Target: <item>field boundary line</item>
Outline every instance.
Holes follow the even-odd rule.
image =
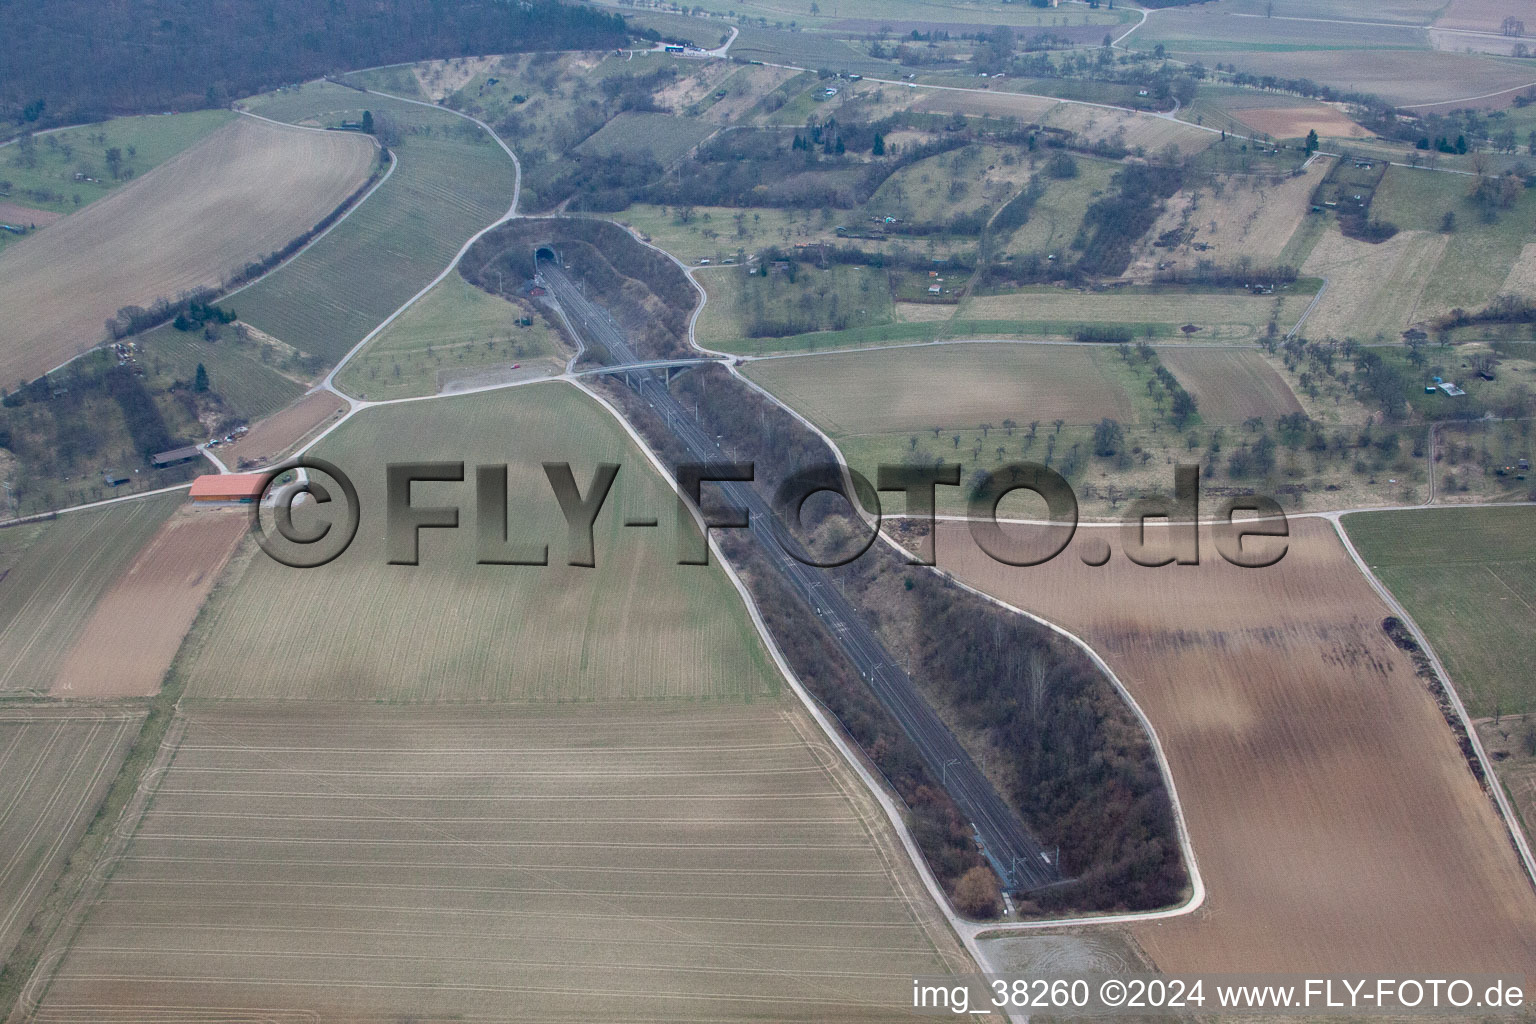
[[[1448,672],[1426,636],[1407,610],[1373,572],[1353,544],[1342,521],[1343,515],[1359,513],[1333,513],[1322,516],[1331,522],[1338,537],[1356,566],[1388,608],[1406,625],[1428,660],[1439,682],[1446,692],[1475,753],[1507,832],[1520,860],[1528,881],[1536,888],[1536,861],[1522,826],[1505,792],[1503,782],[1496,773],[1467,710]]]
[[[277,271],[282,269],[307,251],[327,235],[376,192],[393,173],[398,161],[391,152],[391,160],[383,175],[365,193],[354,200],[349,196],[330,212],[345,204],[346,208],[329,226],[289,256],[257,277],[229,291],[217,291],[213,302],[223,301],[258,283]],[[75,355],[45,372],[44,376],[50,375],[95,352],[113,343],[114,339],[106,339]],[[299,125],[277,121],[233,107],[235,113],[257,119],[280,127],[310,131],[326,131]],[[384,149],[375,137],[369,136],[377,152]],[[155,328],[151,327],[124,337],[133,337]]]
[[[445,268],[425,286],[370,331],[339,360],[313,390],[328,390],[337,394],[355,408],[358,400],[338,389],[335,384],[335,377],[366,345],[443,280],[457,267],[469,248],[488,232],[519,216],[517,210],[520,197],[522,170],[518,157],[488,124],[470,115],[440,105],[365,88],[364,93],[446,112],[474,123],[487,133],[511,160],[514,166],[514,187],[509,207],[502,217],[481,229],[464,242]]]

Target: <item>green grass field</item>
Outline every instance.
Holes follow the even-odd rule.
[[[1423,32],[1408,26],[1362,24],[1358,17],[1351,17],[1352,24],[1346,26],[1320,21],[1249,17],[1223,13],[1174,9],[1159,12],[1131,36],[1129,43],[1137,49],[1149,50],[1160,44],[1175,53],[1244,49],[1269,51],[1290,50],[1387,48],[1429,49],[1428,41]],[[1285,4],[1275,4],[1277,15]]]
[[[347,393],[375,400],[435,394],[443,378],[470,375],[476,370],[538,360],[540,366],[556,371],[564,365],[550,358],[562,350],[559,338],[542,317],[475,287],[456,274],[451,274],[370,342],[338,375],[337,384]],[[522,317],[533,320],[531,327],[517,323]]]
[[[1536,654],[1536,509],[1525,507],[1471,508],[1352,514],[1343,520],[1351,539],[1373,571],[1409,611],[1439,655],[1473,716],[1522,714],[1536,709],[1536,686],[1528,669]]]
[[[710,296],[695,326],[697,339],[702,346],[730,348],[760,330],[825,331],[886,324],[893,320],[892,298],[887,273],[883,268],[837,265],[824,269],[799,263],[793,282],[786,273],[772,272],[766,277],[737,268],[712,269],[696,275]]]
[[[1153,336],[1186,338],[1181,328],[1188,323],[1201,329],[1187,336],[1191,342],[1252,342],[1261,337],[1272,317],[1285,327],[1295,323],[1315,293],[1316,284],[1303,279],[1273,296],[1258,296],[1232,290],[1207,291],[1172,288],[1121,288],[1097,293],[1035,285],[1004,294],[970,296],[962,301],[958,316],[969,319],[1014,319],[1027,322],[1115,325],[1130,328],[1135,335],[1143,334],[1145,325],[1160,327]]]
[[[28,144],[14,143],[0,150],[0,194],[0,201],[69,214],[123,184],[143,174],[186,149],[236,116],[228,110],[207,110],[183,114],[124,117],[33,137]],[[108,149],[121,150],[120,177],[113,179],[106,158]],[[77,180],[76,173],[96,180]]]
[[[746,374],[836,437],[869,434],[914,432],[933,436],[933,426],[945,435],[991,421],[1001,435],[1004,418],[1024,423],[1062,418],[1073,424],[1091,424],[1108,415],[1128,423],[1140,418],[1138,384],[1112,346],[1041,346],[981,343],[904,348],[766,360],[748,364]]]
[[[1372,217],[1389,221],[1403,229],[1439,232],[1445,212],[1455,213],[1456,228],[1449,236],[1445,251],[1425,283],[1421,305],[1433,314],[1457,307],[1476,310],[1498,295],[1508,272],[1519,255],[1523,244],[1531,240],[1531,225],[1536,219],[1536,191],[1520,189],[1513,207],[1496,210],[1496,219],[1488,223],[1469,195],[1472,181],[1464,176],[1394,167],[1390,168],[1371,205]]]
[[[252,422],[268,416],[296,400],[306,389],[304,368],[288,364],[294,362],[291,354],[254,341],[242,342],[233,328],[225,328],[217,342],[205,341],[200,331],[182,332],[167,324],[135,338],[142,352],[141,362],[149,372],[148,381],[153,388],[166,388],[174,381],[193,382],[198,364],[202,364],[209,376],[210,387],[224,399],[232,414]]]
[[[392,66],[349,73],[343,77],[346,81],[360,85],[366,88],[413,99],[424,99],[419,83],[410,66]]]
[[[1086,209],[1109,185],[1111,177],[1118,171],[1118,164],[1074,155],[1078,171],[1077,177],[1065,179],[1044,178],[1046,190],[1031,211],[1029,220],[1006,239],[997,239],[997,249],[1004,253],[1042,252],[1058,254],[1059,258],[1065,258],[1067,246],[1078,233]]]
[[[187,499],[184,491],[126,502],[100,509],[66,514],[54,520],[0,529],[0,632],[0,692],[46,689],[101,594],[106,591],[170,514]]]
[[[647,154],[664,166],[669,166],[701,142],[715,130],[717,126],[689,118],[653,112],[631,112],[618,115],[576,147],[575,152],[586,155],[638,157]]]
[[[281,94],[260,105],[263,114],[288,119],[361,117],[360,103],[397,121],[406,129],[396,151],[398,165],[390,179],[329,234],[277,272],[229,299],[244,321],[302,351],[333,362],[442,270],[469,236],[503,216],[512,197],[514,165],[485,133],[470,123],[443,112],[359,94],[339,86],[310,86],[301,91]]]
[[[392,701],[585,701],[652,698],[749,699],[777,692],[778,680],[734,590],[719,567],[678,566],[674,533],[676,497],[608,414],[567,383],[542,383],[507,391],[374,408],[358,415],[314,449],[356,481],[363,510],[361,532],[345,555],[321,569],[294,571],[257,554],[238,579],[213,598],[196,633],[201,645],[188,666],[188,694],[203,697]],[[382,505],[386,463],[433,459],[465,460],[466,483],[416,485],[417,504],[453,501],[462,507],[460,530],[422,532],[419,566],[386,565]],[[475,464],[509,462],[511,538],[549,544],[550,566],[477,565],[475,549]],[[564,520],[541,467],[542,461],[568,461],[584,494],[598,461],[618,462],[622,467],[595,530],[596,569],[569,567]],[[620,525],[628,517],[656,517],[659,528],[637,531]]]

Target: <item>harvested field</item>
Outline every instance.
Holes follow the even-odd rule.
[[[1530,299],[1536,299],[1536,243],[1527,243],[1520,249],[1520,254],[1499,291],[1501,295],[1507,294],[1520,296]]]
[[[344,555],[322,568],[295,571],[258,554],[210,602],[200,647],[187,660],[188,693],[204,697],[428,701],[760,698],[780,686],[732,585],[718,568],[677,565],[675,496],[609,415],[570,384],[539,383],[508,390],[366,409],[325,438],[312,452],[346,471],[357,486],[362,512],[360,533]],[[467,481],[416,485],[416,503],[460,505],[462,529],[421,531],[419,566],[386,564],[383,510],[386,464],[422,460],[465,460]],[[475,465],[508,463],[510,541],[547,545],[550,565],[481,565],[476,562]],[[545,461],[568,461],[584,494],[598,462],[622,466],[594,530],[595,569],[571,566],[567,527],[541,465]],[[655,530],[624,529],[628,517],[659,519]]]
[[[301,398],[285,409],[259,422],[246,434],[232,443],[215,450],[221,460],[232,469],[261,466],[277,460],[297,447],[301,442],[344,413],[348,407],[345,401],[329,391],[314,391]]]
[[[1437,264],[1446,250],[1448,235],[1419,231],[1403,231],[1382,243],[1372,244],[1345,237],[1331,224],[1302,267],[1302,273],[1330,279],[1327,290],[1306,323],[1305,332],[1311,339],[1324,337],[1368,339],[1380,333],[1391,339],[1408,326],[1431,314],[1421,308],[1421,301]]]
[[[1132,927],[1134,935],[1163,971],[1436,971],[1473,963],[1478,970],[1526,972],[1536,959],[1536,901],[1498,816],[1472,775],[1429,690],[1379,626],[1388,613],[1324,520],[1292,519],[1289,554],[1271,569],[1240,569],[1228,564],[1203,539],[1201,565],[1145,569],[1116,554],[1105,568],[1089,568],[1078,558],[1085,536],[1119,546],[1120,535],[1086,530],[1063,556],[1035,568],[1007,568],[981,554],[961,523],[944,524],[937,544],[940,564],[969,582],[1078,633],[1106,659],[1146,712],[1166,751],[1209,894],[1203,907],[1191,915]]]
[[[1187,156],[1202,152],[1219,140],[1219,134],[1174,119],[1117,109],[1108,109],[1074,103],[1060,103],[1045,119],[1045,125],[1073,130],[1082,138],[1091,142],[1103,141],[1117,143],[1133,150],[1140,148],[1151,154],[1156,154],[1169,144],[1177,145],[1181,154]]]
[[[70,710],[54,705],[10,704],[0,711],[0,965],[6,961],[94,813],[137,731],[144,714],[138,710]]]
[[[1230,107],[1232,115],[1241,122],[1276,139],[1303,138],[1310,131],[1317,131],[1319,136],[1330,137],[1359,138],[1369,137],[1371,133],[1337,109],[1320,103],[1285,107],[1258,106],[1249,108]]]
[[[1192,337],[1196,341],[1257,341],[1275,310],[1276,296],[1257,296],[1241,292],[1191,292],[1173,288],[1149,291],[1129,288],[1087,293],[1073,289],[1032,287],[1004,294],[968,297],[962,302],[959,317],[984,320],[1012,319],[1049,324],[1117,324],[1130,326],[1139,337],[1142,325],[1151,324],[1162,328],[1161,334],[1176,333],[1178,328],[1190,323],[1202,329]],[[1280,323],[1293,324],[1311,300],[1311,294],[1295,291],[1281,295]]]
[[[707,707],[679,704],[434,710],[363,707],[191,707],[185,736],[130,846],[46,992],[39,1020],[94,1021],[93,1006],[224,1016],[258,1005],[266,1018],[311,1012],[322,1020],[476,1019],[719,1021],[724,1019],[889,1020],[910,998],[911,977],[965,970],[968,962],[925,897],[875,805],[797,705],[772,701]]]
[[[250,523],[247,510],[185,508],[171,516],[98,603],[54,679],[50,693],[62,697],[148,696],[156,692],[187,632]]]
[[[1517,5],[1512,5],[1506,0],[1449,0],[1434,23],[1434,28],[1493,33],[1499,34],[1505,18],[1512,15],[1521,16]],[[1536,24],[1528,24],[1527,30],[1536,29]]]
[[[0,532],[0,555],[4,568],[0,572],[0,691],[45,690],[102,595],[185,498],[183,491],[128,501],[101,509],[70,513],[50,521],[11,527]]]
[[[746,375],[834,436],[928,429],[936,425],[1063,418],[1075,423],[1096,422],[1105,415],[1129,422],[1135,419],[1135,410],[1114,348],[986,343],[897,348],[755,361],[746,366]]]
[[[1158,350],[1159,359],[1197,400],[1201,419],[1208,424],[1237,424],[1252,416],[1261,416],[1270,423],[1280,416],[1303,411],[1301,405],[1285,380],[1256,349],[1221,349],[1166,346]]]
[[[1390,23],[1412,25],[1425,25],[1430,23],[1445,5],[1445,0],[1375,0],[1370,7],[1370,20]],[[1326,19],[1357,19],[1360,14],[1359,0],[1285,0],[1284,12],[1287,16]],[[1234,13],[1265,15],[1272,0],[1226,0],[1225,6]]]
[[[1477,716],[1524,714],[1536,710],[1536,691],[1528,668],[1536,659],[1536,640],[1530,627],[1536,612],[1536,509],[1525,507],[1454,508],[1354,514],[1343,519],[1352,541],[1377,577],[1390,589],[1425,633],[1471,713]]]
[[[104,321],[125,305],[142,305],[200,285],[217,284],[225,274],[286,244],[336,207],[365,179],[374,161],[375,146],[359,135],[302,131],[241,117],[160,167],[26,242],[0,253],[0,307],[12,313],[0,327],[0,380],[31,379],[102,341]]]
[[[1136,247],[1136,256],[1126,275],[1136,279],[1151,279],[1158,264],[1171,258],[1186,270],[1202,259],[1233,266],[1245,256],[1256,266],[1274,266],[1309,210],[1309,196],[1326,174],[1331,162],[1318,159],[1305,173],[1296,176],[1234,175],[1225,178],[1219,194],[1209,188],[1183,189],[1168,201],[1165,211]],[[1183,239],[1175,246],[1153,246],[1168,232],[1183,229]]]
[[[402,129],[403,137],[393,150],[398,162],[391,177],[336,228],[278,271],[235,296],[231,302],[244,321],[298,350],[334,363],[369,332],[437,276],[469,237],[504,215],[512,199],[514,164],[486,133],[447,112],[371,96],[365,102],[375,115],[385,114]],[[255,102],[260,112],[274,118],[329,123],[360,118],[365,97],[352,90],[327,83]]]
[[[0,202],[0,222],[20,227],[33,227],[42,228],[62,218],[63,214],[58,212],[27,207],[7,202]]]
[[[919,90],[913,94],[920,97],[909,108],[919,112],[958,113],[975,116],[1014,117],[1025,123],[1040,121],[1061,104],[1059,100],[1049,97],[1003,91],[984,93],[962,91],[953,89]]]
[[[1208,64],[1217,61],[1234,64],[1242,71],[1285,78],[1305,78],[1341,89],[1377,94],[1391,103],[1423,109],[1443,103],[1449,107],[1494,105],[1503,106],[1512,101],[1513,91],[1500,100],[1469,102],[1464,98],[1507,89],[1513,90],[1536,81],[1536,72],[1516,61],[1461,53],[1387,49],[1270,51],[1256,50],[1201,51],[1201,59]]]

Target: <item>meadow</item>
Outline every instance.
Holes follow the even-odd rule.
[[[1130,385],[1134,383],[1112,346],[1050,346],[982,343],[899,348],[754,361],[745,368],[746,375],[837,438],[852,435],[908,432],[929,433],[937,426],[946,436],[955,428],[990,421],[1002,435],[1004,419],[1019,421],[1065,419],[1075,424],[1094,423],[1106,416],[1129,422],[1138,416]]]
[[[402,139],[394,150],[398,165],[389,179],[332,231],[285,266],[229,299],[243,320],[288,345],[331,364],[444,269],[467,239],[505,214],[511,201],[515,174],[513,162],[480,128],[449,113],[358,93],[336,85],[312,85],[266,98],[254,105],[263,115],[303,122],[361,118],[362,105],[399,123]]]
[[[1443,253],[1425,279],[1417,319],[1426,319],[1449,312],[1453,308],[1475,309],[1484,306],[1500,293],[1506,277],[1522,256],[1522,247],[1530,238],[1530,226],[1536,215],[1536,194],[1527,188],[1518,191],[1513,206],[1494,210],[1490,221],[1469,197],[1470,182],[1463,176],[1396,167],[1390,168],[1372,202],[1371,216],[1390,221],[1407,230],[1439,233],[1445,212],[1455,213],[1455,229],[1446,236]]]
[[[1426,635],[1473,716],[1526,714],[1536,710],[1536,693],[1526,668],[1536,656],[1531,624],[1536,598],[1536,510],[1525,507],[1453,508],[1351,514],[1342,520],[1354,544],[1371,569],[1404,606]]]
[[[713,268],[696,275],[709,297],[694,326],[698,343],[706,347],[730,347],[741,339],[837,330],[888,323],[893,320],[892,296],[887,273],[883,268],[837,265],[822,269],[810,264],[798,264],[793,281],[787,272],[771,271],[767,277],[737,268]]]
[[[1130,43],[1137,49],[1148,50],[1159,44],[1178,54],[1250,48],[1264,52],[1331,49],[1365,50],[1374,48],[1429,49],[1425,31],[1411,25],[1365,24],[1376,17],[1363,18],[1357,13],[1335,15],[1350,20],[1349,26],[1331,24],[1326,20],[1295,20],[1298,16],[1287,13],[1291,4],[1276,4],[1276,18],[1255,17],[1241,12],[1172,9],[1159,11],[1131,36]]]
[[[97,1020],[93,1007],[105,1003],[162,1015],[232,1016],[257,1005],[273,1020],[310,1013],[320,1019],[505,1019],[510,1008],[531,1019],[715,1021],[724,1019],[887,1020],[910,1000],[911,977],[963,971],[968,960],[932,907],[871,799],[800,708],[775,699],[751,706],[659,702],[624,705],[405,709],[358,706],[187,705],[184,736],[131,842],[47,988],[39,1016],[55,1022]]]
[[[998,239],[997,248],[1004,253],[1040,252],[1065,257],[1068,245],[1078,235],[1086,209],[1110,187],[1110,180],[1120,168],[1113,162],[1076,156],[1077,176],[1065,179],[1044,178],[1045,191],[1032,209],[1028,221],[1014,231],[1010,238]]]
[[[187,500],[184,492],[179,491],[98,509],[65,514],[55,519],[12,527],[0,532],[0,578],[5,581],[0,593],[0,693],[46,690],[103,593],[112,585],[175,509]]]
[[[102,122],[36,135],[26,142],[16,142],[0,150],[0,201],[66,214],[88,205],[174,157],[230,121],[234,115],[225,110],[206,110],[179,114],[114,118]],[[107,152],[117,149],[117,175],[113,175]]]
[[[252,338],[243,340],[234,329],[224,329],[216,342],[208,342],[199,331],[180,332],[169,324],[135,337],[151,388],[166,389],[175,381],[194,382],[198,364],[203,365],[213,391],[223,399],[232,414],[253,423],[280,410],[302,395],[310,375],[292,350]],[[240,308],[232,303],[226,305],[238,315]]]
[[[561,337],[533,310],[482,291],[455,273],[448,276],[370,342],[344,368],[337,378],[337,385],[348,393],[375,401],[437,393],[448,379],[471,377],[480,371],[507,370],[516,362],[531,372],[558,372],[563,369]],[[524,319],[533,321],[528,326],[517,322]]]
[[[1202,535],[1199,565],[1142,568],[1123,556],[1124,533],[1115,527],[1081,529],[1069,550],[1045,565],[1014,569],[985,557],[960,523],[940,524],[938,564],[974,586],[1072,630],[1099,652],[1147,714],[1167,756],[1207,891],[1203,908],[1191,915],[1129,927],[1160,971],[1325,971],[1344,961],[1361,971],[1433,970],[1439,964],[1466,961],[1491,969],[1516,969],[1536,956],[1536,900],[1498,815],[1474,777],[1426,684],[1380,626],[1389,613],[1323,519],[1291,519],[1287,554],[1272,568],[1242,569],[1225,562]],[[1097,569],[1083,563],[1107,550],[1111,561]]]
[[[982,320],[1013,319],[1022,325],[1038,323],[1070,323],[1122,326],[1140,338],[1149,324],[1162,328],[1155,335],[1185,338],[1182,327],[1188,323],[1201,329],[1186,338],[1193,342],[1256,342],[1263,334],[1272,318],[1286,330],[1298,320],[1315,293],[1302,280],[1273,296],[1259,296],[1237,291],[1201,291],[1178,288],[1123,288],[1090,293],[1047,286],[1032,286],[1001,294],[967,296],[957,315],[962,318]]]
[[[1206,180],[1184,188],[1169,199],[1162,215],[1134,247],[1135,255],[1126,275],[1139,280],[1152,280],[1159,264],[1169,261],[1187,269],[1205,259],[1221,265],[1233,265],[1245,258],[1258,267],[1281,265],[1290,241],[1308,218],[1322,219],[1309,213],[1311,192],[1327,174],[1329,161],[1319,159],[1306,172],[1294,176],[1261,174],[1228,176],[1214,184]]]
[[[242,118],[224,125],[181,154],[96,203],[0,253],[0,307],[13,313],[0,328],[0,380],[32,379],[104,340],[104,322],[124,306],[145,306],[199,286],[218,285],[229,274],[285,245],[332,211],[367,178],[377,152],[367,139],[354,135],[315,133]]]
[[[618,114],[575,148],[574,152],[584,155],[619,156],[634,158],[648,155],[663,166],[669,166],[701,142],[714,131],[714,126],[694,119],[661,113],[631,112]]]
[[[374,700],[396,702],[514,700],[594,701],[643,698],[763,699],[780,686],[729,582],[718,568],[676,565],[675,496],[608,414],[568,383],[539,383],[501,391],[366,409],[325,438],[312,453],[337,465],[355,480],[363,509],[361,530],[346,554],[323,568],[299,571],[258,555],[210,603],[197,654],[187,665],[189,695],[201,697]],[[384,472],[386,463],[435,459],[465,460],[466,482],[416,485],[416,503],[454,502],[462,507],[461,529],[422,531],[420,566],[387,565],[384,544]],[[548,545],[549,566],[476,565],[475,464],[507,462],[511,540]],[[570,567],[566,526],[542,467],[544,461],[568,461],[584,494],[599,461],[622,466],[595,530],[595,568]],[[660,524],[649,531],[623,528],[630,517],[654,517]]]

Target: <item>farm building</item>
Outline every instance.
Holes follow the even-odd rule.
[[[151,463],[154,467],[159,468],[190,461],[199,457],[200,453],[196,446],[186,446],[153,454],[150,458]]]
[[[265,489],[270,474],[263,473],[247,473],[243,474],[209,474],[198,477],[191,486],[190,494],[195,502],[216,503],[251,503],[257,500]]]

